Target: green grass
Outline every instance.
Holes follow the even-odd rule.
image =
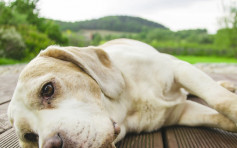
[[[215,57],[201,56],[203,57],[195,56],[176,56],[177,58],[188,62],[192,64],[199,63],[237,63],[237,59],[233,58],[221,57]]]
[[[14,64],[23,63],[21,62],[16,60],[4,58],[0,58],[0,65],[7,65]]]

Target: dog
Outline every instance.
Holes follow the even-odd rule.
[[[50,46],[46,49],[40,52],[38,56],[29,63],[20,74],[18,82],[8,109],[8,113],[9,119],[15,130],[19,139],[20,146],[24,148],[32,148],[36,147],[43,148],[104,148],[115,147],[115,143],[122,139],[128,132],[150,132],[165,126],[177,125],[196,126],[205,126],[221,128],[227,131],[236,132],[237,114],[237,96],[219,85],[207,75],[193,66],[170,55],[159,52],[149,45],[138,41],[127,39],[116,39],[99,46],[79,47],[70,47]],[[195,102],[187,100],[187,93],[195,95],[207,102],[208,107]]]

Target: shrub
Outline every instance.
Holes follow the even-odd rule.
[[[19,25],[18,29],[21,34],[22,34],[22,38],[24,39],[26,47],[26,59],[31,59],[37,55],[41,50],[46,48],[47,46],[55,44],[55,42],[48,37],[45,33],[42,33],[37,30],[36,26],[28,25]]]
[[[14,27],[9,27],[11,28],[5,28],[7,29],[1,28],[0,31],[0,54],[2,57],[16,59],[20,60],[21,59],[25,56],[25,45],[23,40],[21,34],[18,33]]]

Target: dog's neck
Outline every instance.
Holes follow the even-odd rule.
[[[127,112],[129,107],[128,106],[130,105],[128,101],[126,101],[126,99],[122,97],[124,95],[121,95],[121,97],[116,99],[112,99],[107,97],[104,95],[103,94],[102,104],[104,107],[110,118],[114,120],[116,122],[121,124],[124,121],[126,117]]]

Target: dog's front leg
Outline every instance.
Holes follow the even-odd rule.
[[[224,130],[233,132],[237,132],[237,128],[235,123],[231,120],[222,114],[221,114],[215,110],[207,106],[197,103],[196,102],[187,100],[183,105],[183,111],[180,116],[180,117],[176,124],[175,122],[174,124],[192,126],[204,126],[215,127],[220,128]],[[177,117],[176,116],[177,111],[175,110],[171,116]]]
[[[192,65],[185,62],[179,61],[175,61],[175,66],[174,70],[175,80],[191,93],[198,96],[206,101],[210,106],[229,118],[236,123],[237,123],[237,95],[234,94],[219,85],[211,78],[203,72],[193,66]]]

